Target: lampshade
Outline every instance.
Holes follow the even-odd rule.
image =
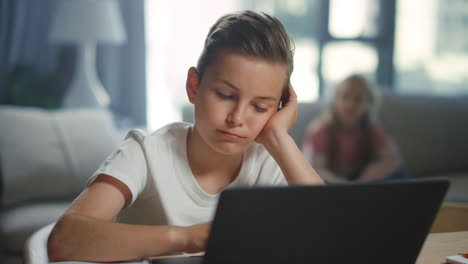
[[[61,43],[99,43],[99,42],[120,44],[126,41],[126,36],[118,4],[115,0],[62,0],[58,5],[52,21],[49,37],[50,42],[58,44]]]

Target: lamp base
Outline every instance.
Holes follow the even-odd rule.
[[[66,94],[62,105],[66,108],[107,108],[110,103],[110,97],[102,85],[97,77],[95,65],[95,44],[85,43],[81,43],[78,48],[77,57],[77,62],[74,79]]]

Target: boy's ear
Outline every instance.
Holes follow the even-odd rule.
[[[186,83],[186,90],[188,98],[190,103],[194,104],[198,86],[199,84],[199,74],[196,68],[195,67],[191,67],[188,71]]]

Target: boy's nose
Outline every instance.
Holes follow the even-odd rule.
[[[227,123],[232,126],[242,126],[243,124],[243,107],[238,105],[229,113],[226,119]]]

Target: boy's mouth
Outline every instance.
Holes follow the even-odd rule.
[[[231,139],[242,139],[246,137],[243,137],[234,133],[232,133],[230,132],[217,129],[218,133],[219,132],[226,137],[230,138]]]

